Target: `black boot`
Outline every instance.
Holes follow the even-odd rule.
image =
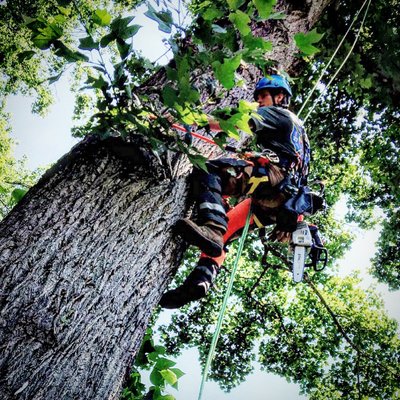
[[[210,259],[204,258],[199,261],[199,263],[186,279],[183,284],[175,289],[167,291],[162,297],[159,304],[162,308],[173,309],[181,307],[192,301],[199,300],[205,296],[217,274],[217,265]]]
[[[182,219],[177,222],[176,227],[177,233],[179,233],[181,237],[189,243],[199,248],[203,252],[212,257],[217,257],[221,255],[223,250],[224,244],[223,239],[224,227],[218,225],[211,221],[207,222],[203,225],[199,225],[189,219]]]

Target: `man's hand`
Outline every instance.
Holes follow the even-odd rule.
[[[268,239],[271,241],[277,241],[283,243],[289,243],[291,240],[292,233],[291,232],[287,232],[281,231],[279,230],[275,227],[271,233],[269,234]]]

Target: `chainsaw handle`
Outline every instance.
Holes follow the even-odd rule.
[[[328,257],[328,252],[326,248],[321,246],[313,245],[314,250],[316,248],[318,252],[317,256],[319,257],[312,258],[312,262],[307,264],[306,263],[306,267],[313,267],[314,271],[319,272],[323,270],[324,270],[327,265]],[[318,263],[319,263],[322,262],[322,267],[318,267]],[[323,255],[323,257],[320,256]]]

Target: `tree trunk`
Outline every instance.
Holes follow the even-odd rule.
[[[1,310],[0,354],[0,393],[4,399],[117,399],[125,376],[139,347],[151,313],[179,264],[185,245],[172,234],[174,222],[183,216],[188,205],[187,176],[191,166],[181,157],[175,162],[172,171],[158,165],[136,146],[114,139],[101,142],[92,139],[81,142],[49,171],[0,225]],[[269,31],[277,44],[274,57],[288,69],[293,63],[294,57],[288,53],[287,30],[307,31],[316,20],[330,0],[299,3],[300,10],[296,9],[297,2],[279,2],[279,9],[288,11],[287,20],[270,22],[274,25]],[[236,100],[244,95],[243,88],[232,92],[223,105],[234,104]]]
[[[80,144],[54,167],[23,200],[1,225],[0,235],[1,285],[1,362],[2,398],[54,399],[97,399],[118,398],[122,379],[140,343],[151,313],[172,275],[173,270],[181,256],[183,247],[172,235],[171,227],[185,212],[187,196],[187,162],[178,169],[183,174],[173,179],[162,179],[159,166],[150,166],[139,150],[116,139],[103,142],[87,141]]]

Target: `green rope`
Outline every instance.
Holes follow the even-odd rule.
[[[343,61],[337,70],[328,83],[324,88],[324,89],[314,103],[312,108],[309,111],[303,121],[306,122],[309,117],[314,110],[317,104],[338,74],[352,53],[355,46],[357,42],[365,21],[371,2],[371,0],[369,0],[368,3],[367,7],[362,20],[360,27],[357,32],[357,34],[353,43],[348,53]]]
[[[213,360],[216,347],[220,335],[223,319],[226,311],[228,299],[232,290],[233,285],[238,266],[239,260],[240,260],[250,223],[250,219],[252,212],[250,207],[246,221],[240,241],[238,250],[237,254],[233,268],[231,272],[230,279],[228,285],[219,314],[217,323],[208,355],[205,367],[204,368],[201,384],[199,392],[198,400],[201,400],[205,383],[207,378],[209,369]]]
[[[358,17],[360,13],[366,4],[368,0],[365,0],[363,4],[359,10],[358,10],[351,23],[342,39],[332,55],[330,59],[323,69],[317,81],[310,92],[299,111],[297,115],[300,117],[301,114],[305,107],[309,101],[312,95],[321,81],[325,73],[330,65],[334,59],[337,53],[341,47],[352,28]]]

